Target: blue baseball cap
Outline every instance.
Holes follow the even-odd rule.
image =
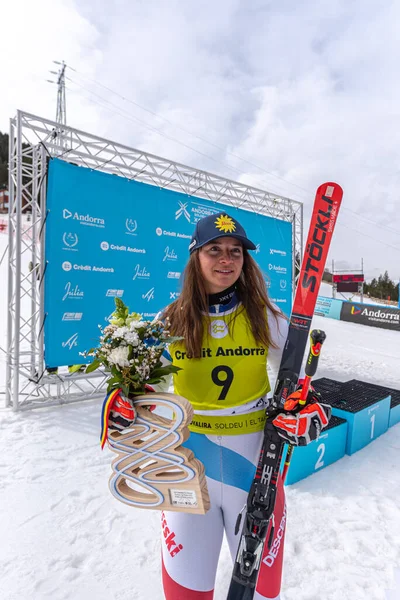
[[[224,212],[213,214],[203,218],[198,221],[189,246],[189,250],[190,254],[194,251],[215,239],[222,237],[231,237],[237,239],[242,243],[244,248],[251,250],[256,250],[255,244],[249,240],[244,229],[238,221]]]

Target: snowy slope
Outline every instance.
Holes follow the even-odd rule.
[[[158,512],[132,509],[113,499],[107,489],[112,452],[101,452],[98,444],[100,402],[90,402],[14,414],[8,410],[0,410],[0,469],[1,511],[0,528],[1,600],[162,600],[160,573],[160,528]],[[399,424],[369,446],[287,489],[288,521],[282,600],[385,600],[385,589],[394,586],[395,568],[400,567],[400,440]],[[354,377],[400,388],[400,346],[398,333],[315,317],[313,326],[323,328],[327,333],[318,375],[345,380]],[[224,543],[214,600],[225,600],[231,570],[227,547]],[[3,316],[6,302],[3,288],[0,303]],[[400,599],[399,587],[387,600]],[[5,370],[0,363],[2,384]],[[4,263],[0,268],[0,276],[4,275]]]

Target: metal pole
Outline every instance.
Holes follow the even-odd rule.
[[[22,220],[21,216],[22,206],[22,125],[21,112],[17,110],[17,129],[16,162],[17,169],[16,180],[16,197],[15,210],[16,214],[15,219],[16,228],[15,235],[15,309],[14,332],[14,342],[13,365],[14,369],[13,386],[13,410],[18,411],[19,391],[19,373],[20,349],[20,322],[21,300],[21,238]]]
[[[30,342],[31,350],[31,377],[35,376],[36,367],[35,363],[36,355],[36,346],[37,296],[37,266],[36,235],[37,202],[38,186],[38,155],[37,148],[34,146],[32,156],[32,200],[31,204],[32,216],[32,260],[31,283],[31,338]]]
[[[9,151],[9,172],[8,176],[9,188],[8,219],[8,285],[8,296],[7,333],[7,352],[6,375],[6,407],[12,406],[12,378],[13,374],[12,355],[13,337],[12,339],[13,329],[13,316],[14,316],[12,304],[13,294],[13,272],[12,265],[14,250],[14,241],[11,215],[14,208],[14,183],[13,176],[15,168],[15,158],[14,154],[15,146],[15,120],[10,118]]]
[[[45,313],[44,309],[45,277],[46,265],[45,261],[46,257],[45,252],[45,245],[46,225],[45,225],[47,210],[46,206],[47,172],[47,162],[46,153],[43,145],[41,148],[41,160],[43,181],[40,190],[40,209],[41,213],[40,228],[41,235],[40,240],[40,254],[41,258],[40,271],[39,311],[39,336],[38,341],[39,357],[38,362],[39,376],[43,373],[45,368],[44,361],[44,323]]]

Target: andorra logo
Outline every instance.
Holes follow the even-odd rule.
[[[221,215],[216,219],[215,223],[216,227],[219,231],[223,231],[225,233],[230,233],[235,231],[236,227],[236,226],[232,218],[227,215]]]
[[[353,306],[351,309],[351,314],[356,314],[354,315],[360,314],[362,309],[361,308],[357,306]]]

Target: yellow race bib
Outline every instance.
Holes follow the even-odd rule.
[[[174,392],[187,398],[196,410],[211,410],[235,407],[255,400],[270,391],[270,387],[267,371],[267,360],[268,348],[256,344],[247,321],[245,309],[240,305],[231,311],[210,316],[211,322],[203,337],[202,358],[194,359],[187,355],[183,342],[172,343],[169,349],[174,365],[183,369],[174,375]]]

